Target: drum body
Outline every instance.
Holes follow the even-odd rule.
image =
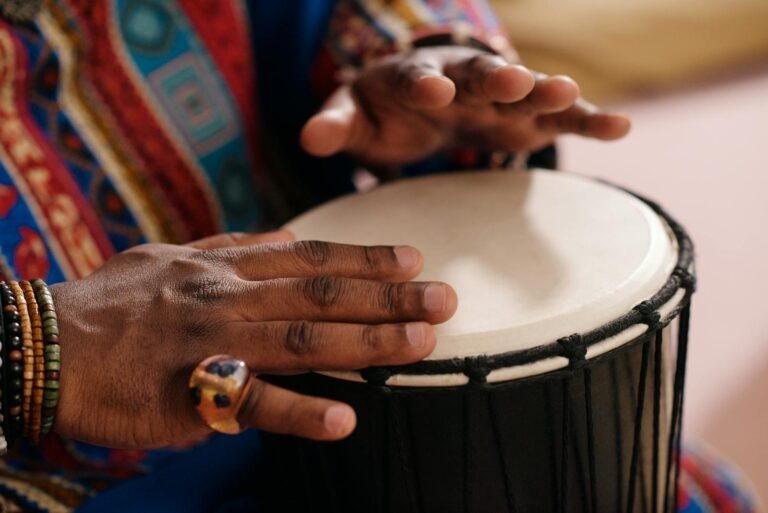
[[[366,212],[355,218],[360,233],[371,231],[371,241],[338,223],[339,236],[328,232],[328,216],[351,205],[331,205],[290,225],[300,237],[370,244],[376,237],[377,214],[398,198],[397,213],[420,220],[430,210],[456,229],[432,240],[445,227],[403,226],[402,237],[384,233],[379,243],[409,243],[424,250],[427,264],[433,254],[438,265],[425,269],[426,278],[456,283],[463,314],[457,313],[459,325],[438,328],[438,347],[430,359],[411,365],[349,373],[273,378],[277,383],[305,393],[330,397],[352,404],[358,414],[358,427],[347,440],[324,444],[283,436],[267,435],[276,505],[281,511],[469,513],[636,512],[673,512],[675,507],[690,296],[694,286],[691,245],[682,228],[657,207],[611,187],[582,178],[535,171],[522,177],[491,173],[443,177],[392,186],[378,196],[356,198]],[[507,211],[486,204],[475,221],[456,221],[431,206],[410,207],[418,200],[425,201],[424,190],[437,191],[444,208],[454,200],[460,211],[477,202],[465,196],[467,184],[477,184],[479,197],[505,204],[498,188],[509,187]],[[463,230],[475,234],[480,223],[492,224],[494,236],[520,242],[505,261],[487,234],[473,244],[460,235]],[[542,230],[561,230],[568,221],[567,231],[531,249],[530,234]],[[601,247],[589,225],[594,221],[600,237],[611,237],[611,226],[630,231]],[[577,264],[556,257],[567,249]],[[506,319],[498,319],[500,307],[512,308]],[[466,262],[474,250],[483,253],[478,261]],[[462,293],[474,287],[484,288],[485,294]],[[616,217],[602,221],[587,211]],[[594,277],[614,273],[604,284]]]

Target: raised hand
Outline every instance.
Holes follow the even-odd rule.
[[[418,160],[441,150],[453,148],[470,148],[499,151],[529,151],[539,149],[551,143],[558,134],[571,133],[603,140],[612,140],[624,136],[631,126],[625,116],[603,112],[581,99],[578,85],[568,77],[543,75],[484,51],[455,46],[418,49],[386,58],[364,69],[351,84],[340,87],[316,115],[305,124],[301,136],[303,149],[317,156],[328,156],[340,152],[348,152],[367,164],[385,166],[404,164]]]

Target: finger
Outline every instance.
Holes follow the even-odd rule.
[[[300,320],[361,323],[380,323],[424,321],[434,324],[444,322],[452,316],[457,306],[456,294],[450,286],[436,282],[415,282],[393,283],[321,276],[312,278],[291,278],[252,282],[243,289],[235,300],[243,320]]]
[[[625,136],[631,128],[631,123],[628,117],[619,114],[605,113],[601,112],[594,106],[586,102],[580,102],[563,112],[542,116],[537,119],[537,124],[540,129],[547,131],[561,133],[571,133],[606,141],[615,140]]]
[[[341,87],[334,93],[318,112],[308,120],[302,129],[300,136],[301,145],[304,150],[315,156],[324,157],[338,153],[347,147],[352,136],[352,130],[357,107],[352,97],[348,87]]]
[[[273,385],[254,377],[244,395],[238,418],[240,424],[275,433],[292,435],[315,440],[337,440],[346,437],[355,429],[356,417],[353,409],[346,404],[326,399],[302,395]]]
[[[532,115],[559,112],[565,110],[573,105],[580,96],[580,90],[578,85],[571,77],[561,76],[548,77],[540,74],[531,92],[523,99],[517,102],[498,105],[499,110],[503,113]]]
[[[294,234],[290,230],[282,229],[273,232],[259,233],[249,233],[231,232],[216,235],[188,243],[186,246],[196,249],[205,250],[209,249],[233,247],[276,242],[285,242],[295,240]]]
[[[422,53],[417,53],[413,57],[405,59],[401,58],[393,59],[363,73],[355,84],[355,94],[364,101],[381,100],[381,98],[391,98],[397,106],[418,110],[432,110],[444,107],[451,103],[455,95],[456,90],[453,82],[443,74],[435,59],[426,56]]]
[[[487,104],[495,102],[507,103],[521,100],[531,92],[535,84],[535,78],[532,72],[523,66],[510,64],[500,56],[483,53],[448,65],[444,69],[446,76],[455,82],[457,86],[457,101],[468,104]]]
[[[409,246],[357,246],[315,241],[297,241],[285,243],[266,245],[258,245],[205,252],[201,258],[221,261],[237,269],[241,278],[248,280],[263,280],[286,277],[304,277],[324,275],[343,277],[398,281],[412,279],[422,270],[423,258],[419,251]]]
[[[432,326],[423,322],[373,325],[300,321],[290,322],[230,323],[222,329],[220,349],[229,353],[243,355],[250,367],[260,372],[277,373],[293,373],[324,370],[354,370],[374,366],[406,364],[420,360],[429,355],[434,348],[436,339]]]

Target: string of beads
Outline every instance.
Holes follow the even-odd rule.
[[[43,280],[0,282],[0,389],[0,454],[4,454],[22,436],[35,443],[39,443],[41,436],[50,433],[54,423],[59,394],[60,353],[58,321],[51,292]]]

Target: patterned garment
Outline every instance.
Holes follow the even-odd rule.
[[[0,0],[0,77],[0,276],[10,279],[43,278],[50,283],[87,276],[117,252],[147,241],[185,242],[225,230],[269,228],[315,204],[352,190],[351,171],[354,164],[344,157],[316,161],[297,147],[299,128],[337,84],[338,69],[359,67],[372,59],[398,50],[413,38],[451,29],[461,22],[473,36],[503,50],[507,40],[483,0],[173,0]],[[251,433],[230,439],[216,438],[195,449],[176,448],[163,451],[114,451],[51,437],[40,448],[22,447],[0,466],[0,511],[70,511],[100,490],[112,489],[85,505],[84,511],[131,511],[139,499],[141,511],[203,511],[210,501],[232,492],[216,479],[258,461],[258,435]],[[445,155],[413,168],[424,172],[457,165]],[[189,468],[207,468],[206,485],[197,486]],[[707,503],[691,492],[687,511],[714,511],[689,505]],[[683,479],[684,484],[694,483],[695,462]],[[751,512],[745,499],[738,508],[721,511]],[[196,496],[209,486],[218,491],[215,495]],[[468,166],[478,165],[472,157],[461,161]],[[244,502],[240,512],[254,506]]]
[[[678,513],[742,513],[764,511],[749,491],[751,489],[741,475],[732,467],[725,465],[702,448],[694,446],[689,446],[683,455],[681,465],[681,489],[678,499]]]

